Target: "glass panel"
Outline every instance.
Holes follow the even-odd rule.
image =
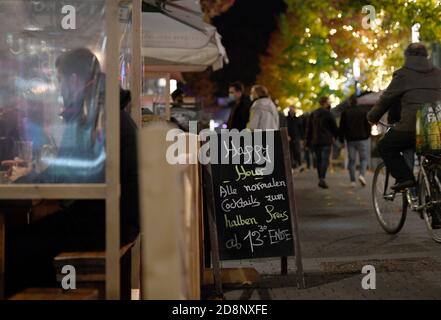
[[[162,97],[166,95],[167,78],[163,78],[161,77],[159,78],[146,78],[144,81],[143,93],[146,95],[153,96],[158,96]]]
[[[1,0],[0,6],[0,104],[0,183],[103,183],[105,179],[105,130],[104,100],[105,96],[104,71],[106,38],[105,29],[105,0],[73,0],[69,1],[49,0],[36,1],[26,0]]]
[[[142,110],[143,116],[143,125],[146,125],[150,122],[168,118],[167,112],[166,108],[170,101],[170,94],[168,85],[169,79],[169,75],[163,74],[144,73],[143,82]],[[145,64],[145,60],[143,60],[144,65],[143,66],[145,71],[149,66]]]
[[[130,114],[132,111],[132,89],[131,76],[133,67],[132,66],[133,53],[132,52],[132,35],[133,23],[132,16],[132,3],[127,3],[129,4],[120,5],[120,22],[121,30],[120,53],[120,80],[119,78],[120,86],[120,108]]]
[[[122,89],[126,90],[130,90],[131,87],[130,78],[132,66],[132,8],[131,4],[120,5],[120,22],[121,30],[120,53],[120,84]]]

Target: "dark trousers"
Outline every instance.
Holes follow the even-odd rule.
[[[390,129],[378,143],[378,150],[380,155],[384,161],[386,166],[390,171],[391,175],[395,178],[397,182],[401,182],[414,179],[413,171],[409,166],[401,153],[410,149],[415,150],[415,132],[403,132]]]
[[[314,152],[316,157],[318,176],[320,180],[322,180],[326,179],[326,175],[329,164],[331,150],[331,146],[315,146],[314,148]]]
[[[309,149],[305,149],[304,152],[304,161],[306,162],[308,170],[309,168],[310,170],[311,164],[311,153]]]
[[[301,166],[302,162],[301,155],[301,145],[300,140],[294,139],[295,140],[291,140],[290,145],[291,153],[292,167],[295,168],[298,166]]]

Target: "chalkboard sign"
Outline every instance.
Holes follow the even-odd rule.
[[[268,139],[267,132],[263,132],[263,140],[256,145],[254,138],[251,145],[245,145],[244,140],[223,138],[222,134],[218,134],[219,148],[227,154],[234,153],[241,156],[241,163],[231,164],[210,164],[210,170],[213,208],[217,233],[219,256],[220,260],[231,260],[255,258],[289,256],[294,255],[293,213],[291,211],[290,201],[294,201],[292,193],[289,189],[288,179],[292,179],[290,166],[286,171],[285,162],[285,154],[280,131],[272,131],[271,133],[274,139]],[[264,157],[273,164],[272,174],[266,174],[262,164],[257,164],[245,160],[252,154],[256,157]],[[241,141],[241,145],[237,145],[237,141]]]

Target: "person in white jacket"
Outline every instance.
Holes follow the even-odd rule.
[[[279,115],[276,106],[270,98],[266,87],[260,85],[256,85],[252,87],[250,97],[252,101],[252,105],[250,111],[250,120],[247,127],[248,129],[253,130],[259,129],[264,130],[279,130]]]

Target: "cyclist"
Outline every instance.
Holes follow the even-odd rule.
[[[424,44],[420,43],[414,43],[409,45],[405,51],[405,65],[394,73],[392,81],[380,98],[379,102],[374,106],[368,114],[368,119],[371,124],[377,124],[385,113],[398,104],[401,104],[400,120],[392,129],[388,131],[378,144],[378,150],[392,176],[396,179],[396,184],[391,187],[394,191],[398,191],[415,186],[416,184],[412,169],[407,165],[402,153],[408,149],[415,149],[416,114],[418,109],[422,104],[435,102],[441,100],[441,69],[434,67],[428,57],[428,51]]]

